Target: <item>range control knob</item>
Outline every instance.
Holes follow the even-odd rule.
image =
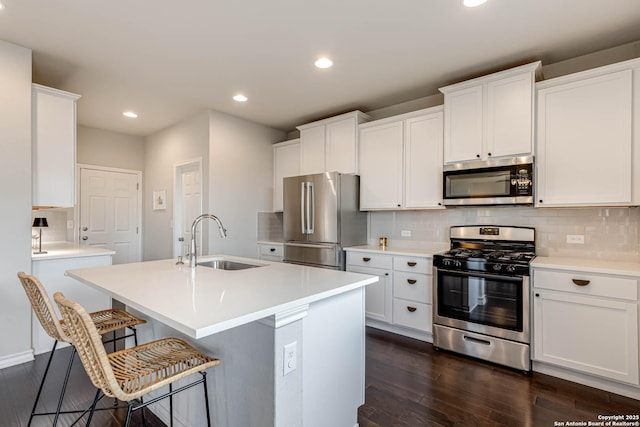
[[[455,260],[454,262],[454,266],[458,268],[462,267],[462,262],[459,260]]]
[[[446,258],[442,260],[442,264],[445,266],[450,266],[451,264],[451,260]]]
[[[514,273],[516,270],[516,265],[514,264],[510,265],[509,264],[506,268],[506,271],[510,273]]]
[[[497,272],[501,270],[502,269],[502,265],[500,264],[494,264],[492,267],[493,271],[496,271]]]

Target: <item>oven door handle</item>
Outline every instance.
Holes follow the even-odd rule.
[[[500,275],[484,273],[466,271],[448,270],[439,268],[435,268],[439,274],[441,272],[455,275],[460,276],[481,278],[495,280],[499,281],[520,282],[522,281],[523,276],[516,276]]]

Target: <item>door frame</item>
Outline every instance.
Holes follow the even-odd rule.
[[[139,256],[137,262],[144,260],[143,247],[142,246],[144,229],[142,226],[142,220],[143,214],[142,210],[143,202],[142,197],[143,183],[142,179],[143,173],[139,170],[125,169],[78,163],[76,166],[76,175],[78,178],[76,181],[76,189],[77,201],[74,207],[74,221],[75,221],[73,241],[80,244],[80,222],[81,182],[81,173],[82,169],[87,169],[98,170],[108,172],[125,173],[137,175],[139,185],[137,189],[137,212],[136,225],[139,231],[137,234],[138,252]]]
[[[173,231],[172,246],[172,254],[174,258],[183,253],[178,247],[178,238],[181,233],[182,213],[182,188],[180,178],[183,170],[194,167],[195,166],[200,174],[200,213],[203,213],[204,199],[204,189],[203,160],[202,156],[180,162],[174,163],[173,171],[174,177],[173,176],[174,189],[173,218],[171,222]],[[202,248],[202,237],[203,233],[201,235],[200,242],[198,242],[198,247]]]

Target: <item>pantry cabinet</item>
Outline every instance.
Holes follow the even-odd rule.
[[[562,270],[533,267],[533,360],[587,374],[637,385],[639,380],[638,369],[638,278],[611,274],[586,272],[579,270]]]
[[[274,161],[273,166],[274,170],[273,195],[273,211],[283,211],[283,178],[300,175],[300,139],[291,140],[279,143],[273,145],[273,155]]]
[[[76,102],[81,96],[40,85],[33,83],[32,90],[32,164],[33,188],[32,205],[40,207],[73,207],[76,202],[76,184],[75,180],[76,160]]]
[[[640,186],[633,184],[640,166],[637,152],[640,147],[640,120],[633,115],[640,105],[640,61],[634,60],[561,77],[538,83],[537,88],[538,113],[537,132],[537,164],[536,207],[608,206],[627,206],[640,204]]]
[[[369,120],[370,116],[358,111],[348,113],[296,127],[300,132],[300,174],[302,175],[336,171],[341,173],[350,174],[358,174],[358,162],[357,158],[358,148],[358,125]]]
[[[425,209],[442,207],[442,136],[443,118],[442,107],[435,107],[360,125],[359,157],[360,181],[360,210],[374,210]]]
[[[476,160],[487,160],[492,158],[531,155],[533,151],[533,118],[534,84],[542,66],[540,61],[448,86],[439,89],[444,95],[444,163],[448,164]]]

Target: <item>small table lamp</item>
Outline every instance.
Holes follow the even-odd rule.
[[[39,227],[39,247],[37,252],[34,252],[34,254],[44,254],[48,252],[46,251],[42,251],[42,228],[44,227],[48,227],[48,225],[47,218],[41,217],[35,217],[34,220],[32,227]]]

